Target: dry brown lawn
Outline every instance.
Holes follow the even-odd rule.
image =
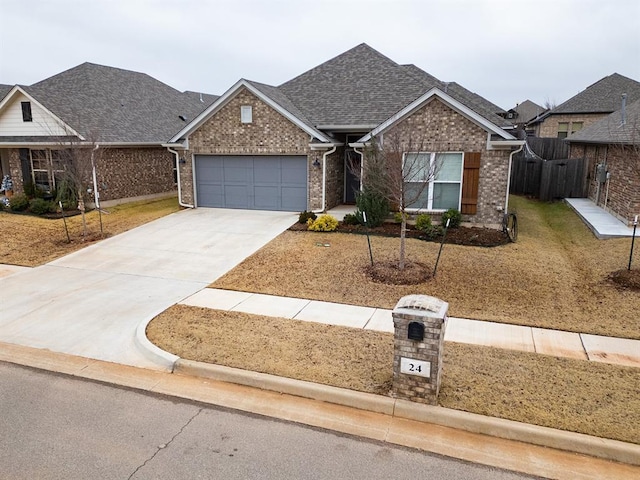
[[[37,266],[87,246],[103,238],[100,234],[99,216],[97,210],[87,213],[88,237],[83,239],[82,218],[78,215],[66,219],[71,239],[70,244],[67,240],[63,219],[49,219],[33,216],[0,212],[0,230],[2,234],[2,241],[0,245],[0,263],[27,266]],[[103,230],[106,237],[115,235],[179,210],[179,206],[175,197],[157,200],[133,202],[105,209],[108,213],[102,214]]]
[[[520,231],[517,243],[491,248],[445,245],[436,277],[417,285],[407,286],[377,283],[369,279],[365,272],[369,259],[366,237],[362,235],[287,231],[214,283],[212,287],[384,308],[392,308],[403,295],[414,293],[433,295],[450,302],[450,315],[454,316],[629,338],[640,338],[640,291],[620,289],[607,278],[612,272],[627,267],[630,239],[597,240],[576,215],[564,203],[544,203],[513,197],[511,201],[518,214]],[[407,242],[408,255],[412,260],[434,265],[439,245],[410,238]],[[375,261],[395,258],[398,250],[398,238],[370,237]],[[640,268],[640,248],[636,248],[634,269]]]
[[[640,443],[640,369],[505,350],[446,342],[440,402],[441,406],[470,412],[636,443]],[[392,379],[393,338],[391,334],[283,319],[177,305],[164,312],[149,324],[147,334],[150,340],[161,348],[188,359],[218,364],[378,394],[388,395]]]

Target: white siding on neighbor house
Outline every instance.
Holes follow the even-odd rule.
[[[30,100],[19,92],[10,103],[6,105],[2,112],[0,112],[0,136],[48,136],[65,135],[67,134],[59,121],[58,121],[43,109],[38,106],[35,102],[31,101],[32,122],[23,122],[21,102]]]

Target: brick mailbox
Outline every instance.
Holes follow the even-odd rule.
[[[400,299],[392,312],[394,327],[393,393],[395,397],[426,404],[436,405],[440,387],[444,338],[448,308],[448,303],[434,297],[423,295],[409,295]]]

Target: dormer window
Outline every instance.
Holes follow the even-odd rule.
[[[241,123],[252,123],[252,106],[250,105],[245,105],[241,106]]]
[[[31,103],[28,101],[24,102],[21,102],[22,114],[23,122],[32,122],[33,118],[32,117]]]

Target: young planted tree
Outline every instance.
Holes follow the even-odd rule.
[[[406,236],[407,208],[417,208],[429,194],[429,182],[434,178],[439,167],[438,154],[434,162],[429,152],[437,151],[434,145],[430,145],[428,151],[422,142],[416,143],[410,139],[406,142],[402,142],[399,134],[393,133],[384,136],[384,141],[380,138],[372,138],[370,144],[365,148],[361,178],[364,192],[371,192],[385,199],[400,212],[401,222],[398,269],[403,270],[406,265]]]

